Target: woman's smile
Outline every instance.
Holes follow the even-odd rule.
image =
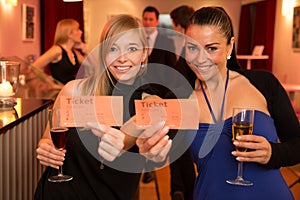
[[[130,68],[133,66],[115,66],[113,67],[119,71],[119,72],[124,73],[125,71],[125,73],[130,70]]]

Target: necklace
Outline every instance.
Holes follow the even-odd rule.
[[[225,99],[228,83],[229,77],[229,70],[227,69],[225,85],[223,98],[222,101],[221,111],[220,116],[220,121],[218,122],[221,122],[223,118],[224,109]],[[207,104],[211,114],[214,121],[214,123],[218,123],[217,119],[216,118],[212,108],[210,104],[206,93],[203,86],[202,81],[200,81],[201,88]]]

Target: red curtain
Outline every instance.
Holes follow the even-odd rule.
[[[269,55],[269,60],[251,60],[251,69],[262,69],[272,71],[273,45],[274,37],[274,33],[276,5],[276,0],[266,0],[260,2],[246,5],[242,6],[240,19],[239,34],[237,53],[241,55],[251,55],[253,49],[255,45],[264,45],[265,47],[263,54]],[[243,68],[246,68],[246,61],[242,60],[238,60]]]
[[[83,13],[83,2],[69,2],[67,3],[62,0],[40,0],[41,9],[41,39],[42,37],[41,46],[41,53],[43,53],[49,49],[53,44],[56,25],[61,19],[68,18],[72,18],[78,21],[80,25],[80,29],[84,32]],[[82,41],[84,38],[84,36],[82,36]]]

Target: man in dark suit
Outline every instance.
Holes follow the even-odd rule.
[[[168,89],[172,87],[174,80],[171,75],[176,63],[175,46],[173,40],[169,38],[160,30],[158,30],[159,18],[159,12],[155,7],[149,6],[144,9],[142,16],[142,22],[146,32],[149,51],[147,71],[145,78],[150,84],[151,87],[156,91],[156,95],[162,97],[169,91]],[[146,171],[143,175],[142,181],[145,183],[151,182],[155,178],[155,173],[153,172],[154,168],[148,167]]]
[[[166,65],[170,67],[174,66],[176,62],[175,48],[173,40],[169,38],[160,30],[159,31],[157,27],[159,23],[159,13],[158,11],[155,7],[149,6],[144,9],[143,14],[142,21],[146,31],[147,35],[149,38],[148,44],[150,49],[150,54],[148,60],[149,63],[158,63]]]
[[[155,7],[149,6],[144,9],[142,17],[142,22],[146,32],[149,50],[148,67],[146,76],[150,82],[154,82],[165,87],[170,88],[174,80],[171,75],[176,63],[175,45],[172,39],[165,35],[163,29],[158,29],[159,19],[159,12]],[[159,96],[164,95],[166,91],[164,87],[157,87],[159,94]]]

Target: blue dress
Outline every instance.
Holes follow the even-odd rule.
[[[193,141],[190,147],[193,159],[197,166],[198,176],[195,184],[194,193],[194,199],[197,200],[206,200],[228,199],[233,200],[260,199],[287,200],[294,199],[292,194],[283,178],[279,169],[269,169],[257,163],[244,162],[243,167],[243,178],[254,183],[254,186],[237,186],[226,183],[226,180],[235,179],[237,175],[237,162],[235,158],[231,153],[235,148],[232,142],[232,137],[231,128],[232,122],[230,117],[229,119],[225,120],[221,135],[212,150],[205,156],[201,158],[199,156],[201,146],[205,137],[208,132],[210,126],[214,126],[214,124],[208,124],[200,123],[198,131],[189,131],[189,136]],[[252,134],[265,136],[264,137],[269,141],[276,143],[278,140],[273,119],[264,113],[259,111],[255,111],[254,129]]]

